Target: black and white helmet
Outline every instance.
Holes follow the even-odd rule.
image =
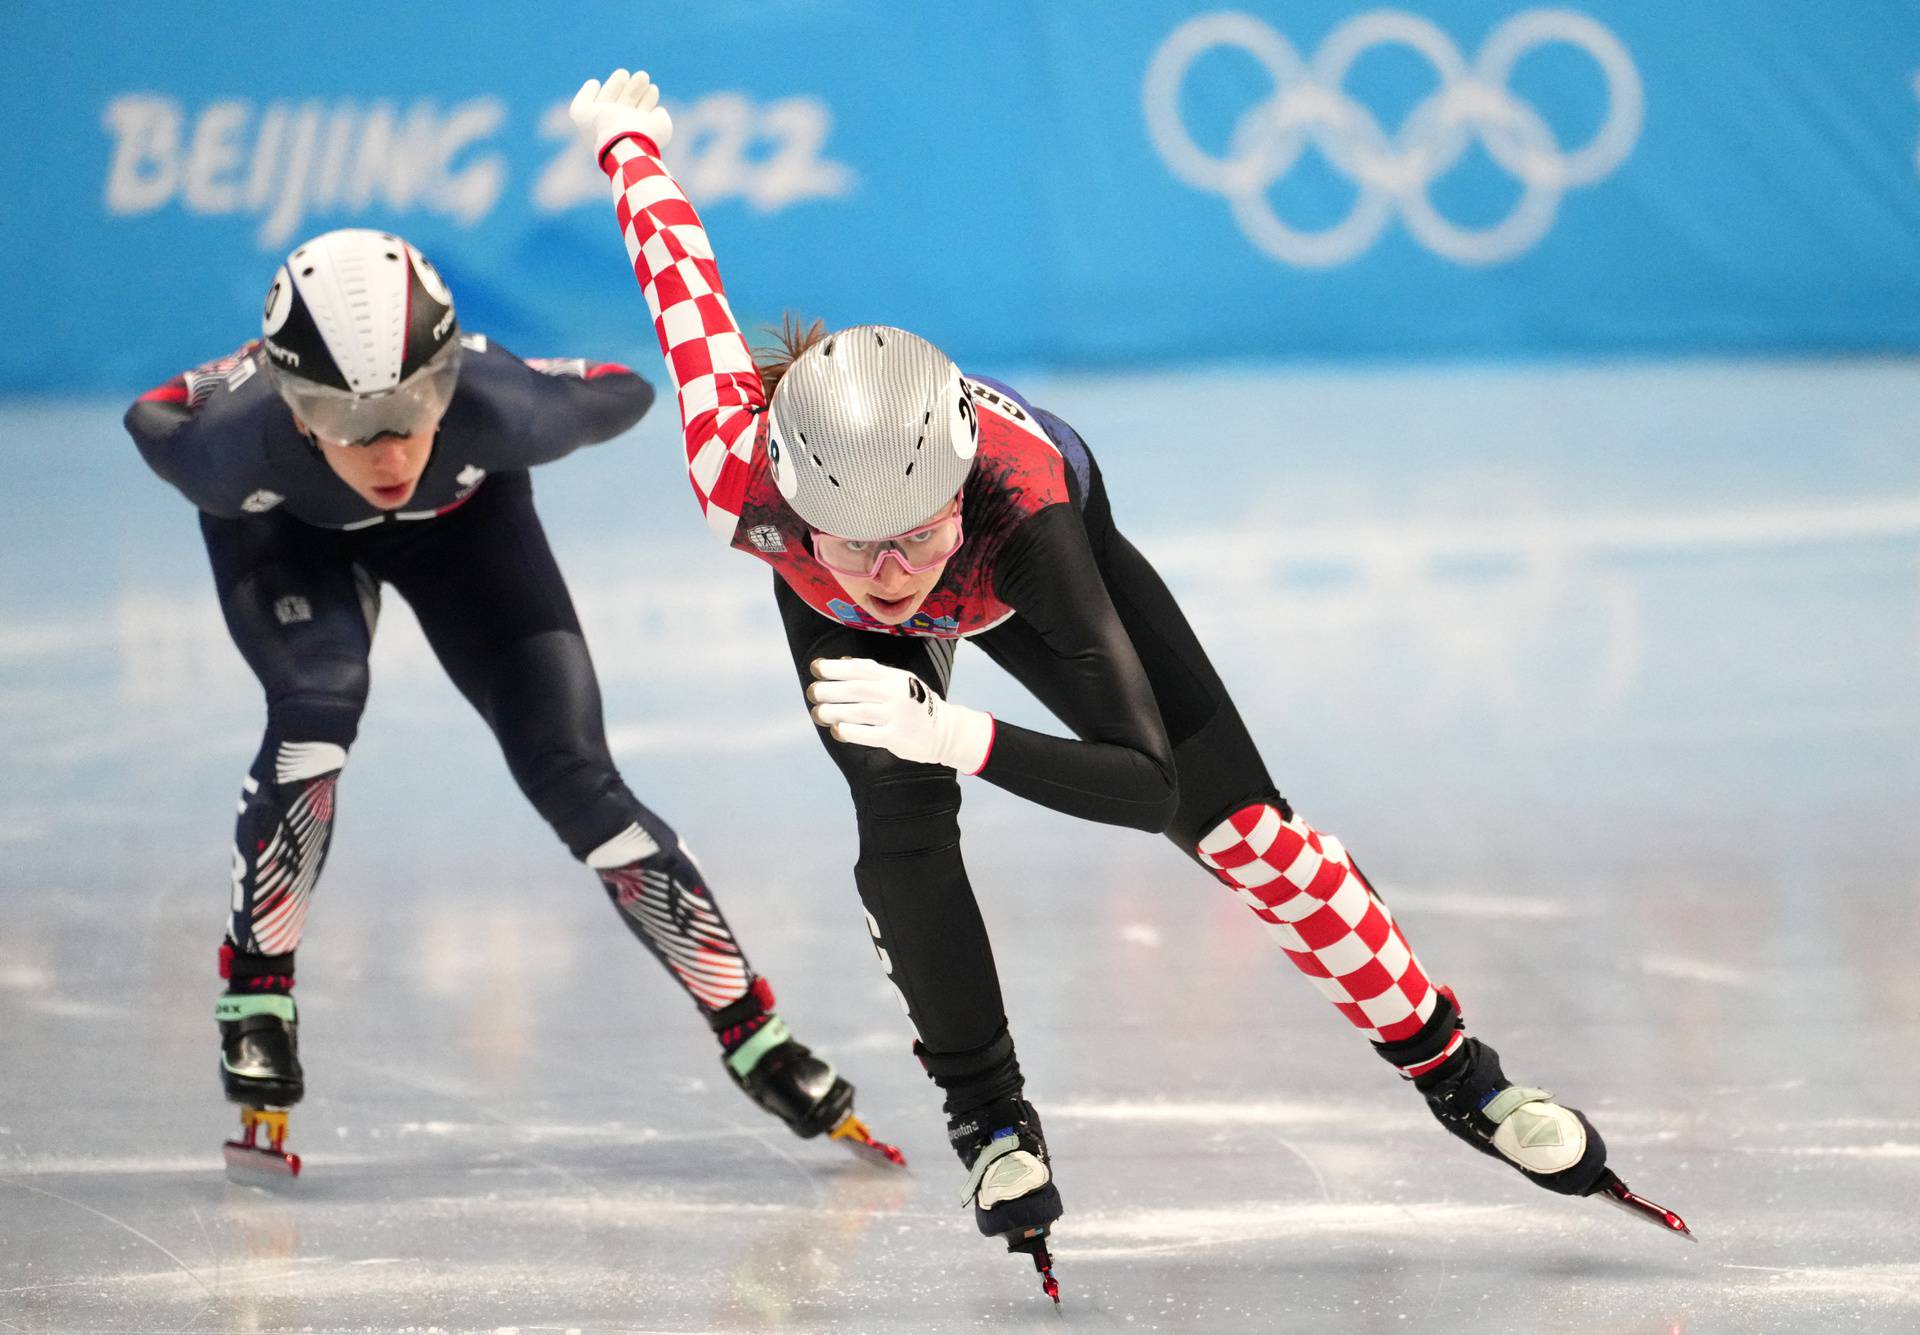
[[[956,496],[969,475],[977,449],[978,427],[973,399],[955,364],[927,340],[894,327],[870,325],[841,329],[796,357],[777,385],[771,402],[768,456],[778,490],[799,517],[816,531],[852,540],[879,540],[909,531]]]
[[[314,434],[333,442],[362,443],[389,431],[408,435],[437,420],[450,402],[458,376],[460,347],[452,297],[436,270],[415,248],[394,234],[365,229],[342,229],[319,235],[296,248],[277,272],[266,298],[262,327],[268,366],[283,398]]]

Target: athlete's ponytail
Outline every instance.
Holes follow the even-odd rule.
[[[826,338],[829,332],[823,321],[816,319],[810,322],[790,311],[784,314],[779,331],[766,330],[777,338],[777,346],[758,350],[754,355],[766,401],[770,403],[776,387],[794,361],[805,351]]]

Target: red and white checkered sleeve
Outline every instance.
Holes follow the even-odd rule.
[[[747,344],[728,305],[712,249],[698,215],[649,142],[627,136],[609,147],[602,158],[634,272],[643,290],[680,407],[690,479],[710,529],[731,543],[750,476],[759,410],[765,406],[760,379]]]

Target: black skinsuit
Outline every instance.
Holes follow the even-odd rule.
[[[1021,401],[1067,458],[1072,503],[1054,505],[1027,517],[1001,551],[992,577],[996,592],[1017,614],[970,638],[1077,734],[1078,743],[996,720],[994,745],[980,778],[1067,815],[1164,834],[1191,858],[1203,833],[1249,801],[1282,802],[1232,701],[1170,592],[1144,557],[1115,527],[1103,480],[1083,441],[1066,423]],[[840,742],[817,730],[852,791],[861,842],[855,878],[922,1040],[922,1059],[947,1091],[950,1112],[1010,1094],[1019,1087],[995,965],[959,850],[960,779],[952,769],[900,760],[884,749]],[[956,640],[880,634],[827,621],[776,576],[775,591],[802,689],[813,681],[808,665],[817,658],[866,657],[913,673],[947,695]]]
[[[756,980],[673,830],[629,792],[608,752],[597,680],[570,596],[533,507],[529,468],[625,432],[652,406],[652,386],[623,367],[574,360],[527,362],[468,333],[457,386],[415,495],[398,513],[379,512],[336,477],[275,391],[256,345],[172,379],[132,405],[125,423],[150,466],[196,505],[227,627],[265,691],[268,718],[236,827],[236,896],[226,964],[236,985],[287,986],[305,912],[331,837],[334,787],[368,696],[368,655],[384,583],[407,599],[443,668],[494,731],[515,781],[576,858],[613,843],[612,854],[593,863],[631,930],[659,957],[711,1021],[736,1008]]]

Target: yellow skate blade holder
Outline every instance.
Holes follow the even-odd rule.
[[[872,1162],[901,1167],[906,1167],[905,1157],[898,1147],[876,1139],[862,1120],[849,1112],[829,1132],[829,1139],[843,1143],[858,1155]]]

